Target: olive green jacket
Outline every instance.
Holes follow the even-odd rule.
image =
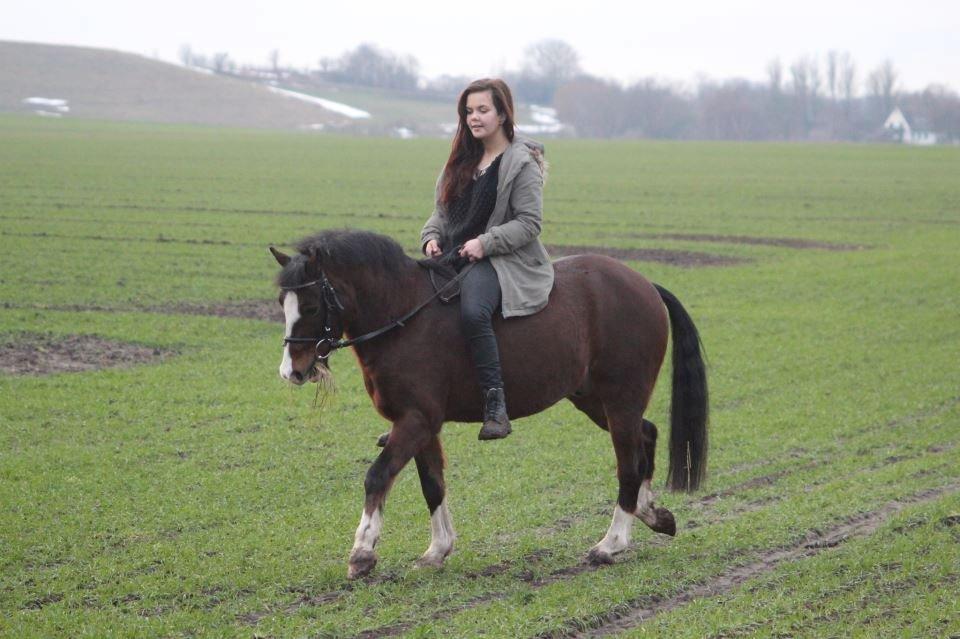
[[[553,265],[539,237],[542,220],[542,196],[544,180],[543,146],[536,142],[517,136],[504,153],[500,163],[497,187],[497,201],[484,233],[479,236],[484,252],[497,273],[502,293],[502,313],[504,318],[534,314],[546,306],[554,279]],[[439,240],[446,225],[446,207],[439,201],[441,184],[443,176],[442,171],[437,183],[434,212],[423,227],[421,234],[421,250],[431,240]]]

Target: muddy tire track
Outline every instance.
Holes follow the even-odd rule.
[[[753,489],[773,486],[783,478],[832,463],[841,451],[834,451],[832,455],[824,456],[823,451],[804,451],[817,459],[774,472],[745,480],[727,488],[703,496],[693,502],[704,507],[684,527],[689,530],[717,524],[744,516],[785,500],[789,494],[761,496],[737,505],[719,517],[710,515],[725,497],[733,497]],[[529,568],[555,555],[550,549],[541,549],[516,560],[505,560],[463,575],[464,579],[474,580],[491,578],[508,573],[515,573],[516,579],[528,583],[533,590],[603,568],[582,560],[575,564],[558,568],[543,578],[536,578]],[[339,600],[353,589],[348,582],[343,588],[325,593],[304,596],[287,606],[257,613],[247,613],[238,619],[253,626],[262,618],[280,612],[291,614],[306,606],[328,604]],[[430,615],[430,620],[439,621],[476,607],[508,597],[512,592],[489,592],[477,596],[453,606],[435,611]],[[932,408],[865,428],[862,433],[887,428],[892,424],[912,423],[939,414],[957,402],[952,400]],[[400,635],[424,621],[419,620],[374,628],[355,635],[355,639]],[[592,513],[584,512],[580,516],[568,514],[541,530],[557,532],[568,529]],[[912,454],[888,457],[863,470],[870,470],[916,458],[921,455]],[[670,539],[657,535],[642,540],[642,549],[663,547]],[[926,451],[931,456],[954,449],[956,443],[927,447]],[[397,580],[396,575],[383,577],[375,577],[366,582],[372,584]],[[864,453],[885,448],[886,444],[878,444],[862,450]],[[639,543],[626,552],[636,554]]]
[[[658,615],[681,607],[697,599],[710,598],[727,593],[745,582],[773,571],[783,563],[808,558],[853,539],[863,538],[872,534],[894,515],[906,507],[931,502],[943,496],[960,491],[960,484],[955,483],[921,491],[905,498],[888,502],[878,509],[852,517],[825,531],[813,531],[798,544],[791,547],[770,550],[762,553],[752,562],[734,567],[703,583],[699,584],[668,597],[646,597],[631,603],[628,610],[611,612],[588,630],[572,630],[545,634],[540,637],[585,639],[610,636],[634,628]],[[585,625],[582,619],[570,622],[571,626],[581,628]]]
[[[767,566],[773,567],[790,558],[801,558],[841,544],[848,538],[870,534],[894,513],[907,506],[932,500],[942,495],[960,490],[960,484],[951,484],[943,487],[928,489],[906,498],[890,502],[877,510],[849,518],[825,532],[813,530],[798,547],[774,549],[760,554],[760,558],[750,564],[734,568],[716,578],[717,583],[728,583],[728,590],[756,575],[752,571]],[[591,628],[590,633],[603,626],[614,623],[638,610],[642,612],[652,608],[664,612],[661,606],[673,602],[673,608],[703,596],[698,593],[715,582],[711,581],[677,594],[670,598],[649,597],[617,608],[599,618],[594,617],[588,620],[571,620],[569,629],[544,634],[540,637],[580,637],[583,628]],[[470,574],[471,578],[490,577],[515,571],[517,579],[526,583],[534,590],[608,567],[593,564],[584,559],[577,563],[559,568],[540,578],[534,577],[524,559],[513,562],[501,562]],[[443,620],[470,609],[510,597],[513,591],[499,591],[482,594],[454,606],[433,612],[428,618],[433,621]],[[743,516],[784,500],[785,495],[749,501],[721,517],[707,520],[705,524],[712,525]],[[374,628],[355,635],[351,639],[368,639],[385,636],[398,636],[424,621],[413,621]],[[662,547],[669,543],[669,539],[659,535],[642,540],[643,549]],[[632,545],[621,561],[630,561],[629,553],[636,554],[638,545]],[[529,555],[536,561],[549,556],[549,552]],[[742,554],[730,556],[730,561],[742,559]],[[793,473],[776,473],[777,479]],[[690,528],[699,528],[703,525],[696,521]],[[712,499],[705,504],[712,507],[717,501]],[[647,619],[637,616],[634,621],[638,623]],[[770,485],[775,479],[757,485]]]

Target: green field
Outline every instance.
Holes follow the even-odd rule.
[[[960,149],[870,146],[559,141],[549,144],[544,239],[548,244],[690,251],[741,258],[739,265],[695,269],[648,261],[629,264],[679,296],[698,325],[707,351],[712,398],[711,455],[705,491],[692,495],[658,492],[658,502],[674,511],[680,531],[672,540],[635,526],[634,545],[611,567],[583,564],[586,550],[604,535],[616,497],[615,461],[608,436],[566,403],[514,424],[514,434],[503,442],[480,444],[473,424],[446,427],[448,500],[459,535],[457,550],[440,571],[411,567],[430,542],[428,517],[413,465],[400,476],[388,500],[379,564],[369,581],[347,582],[346,562],[363,501],[363,479],[386,425],[370,405],[352,354],[339,352],[331,361],[340,391],[316,408],[312,389],[291,390],[277,378],[283,324],[195,313],[212,304],[270,303],[276,264],[265,249],[323,228],[349,226],[387,233],[413,252],[448,143],[441,140],[378,140],[232,130],[0,117],[0,345],[56,343],[77,335],[145,345],[167,353],[152,364],[40,376],[0,374],[0,637],[374,637],[379,636],[950,637],[960,628]],[[663,382],[648,416],[666,432],[669,392]],[[757,239],[811,240],[835,248],[802,248]],[[655,484],[662,489],[666,447],[660,446]]]

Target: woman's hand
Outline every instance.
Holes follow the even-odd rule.
[[[479,239],[476,238],[466,241],[458,254],[462,257],[467,257],[472,263],[484,258],[484,252],[483,247]]]
[[[432,258],[438,256],[442,254],[442,250],[436,240],[429,240],[424,249],[425,255]]]

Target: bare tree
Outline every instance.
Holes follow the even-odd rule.
[[[879,108],[882,115],[886,115],[893,109],[895,90],[898,75],[890,59],[886,59],[880,66],[870,73],[867,79],[867,87],[869,95],[873,99],[875,106]]]
[[[789,115],[786,108],[786,100],[784,96],[783,77],[783,67],[779,58],[775,58],[767,64],[767,101],[766,118],[770,123],[771,131],[781,138],[788,138],[790,134],[790,128]]]
[[[513,81],[519,97],[534,102],[551,103],[556,92],[559,87],[575,78],[581,73],[579,65],[579,55],[573,47],[564,41],[556,39],[545,39],[528,46],[525,50],[525,55],[520,76]]]
[[[219,52],[213,55],[213,70],[218,73],[228,73],[233,71],[235,67],[235,64],[232,60],[227,52]]]
[[[573,47],[564,41],[557,39],[547,39],[534,43],[526,48],[524,70],[534,76],[552,81],[559,85],[574,78],[580,72],[579,63],[579,55]]]
[[[767,66],[768,86],[771,93],[779,95],[782,91],[783,73],[782,63],[778,57],[769,62]]]
[[[280,75],[279,61],[280,55],[278,49],[273,49],[269,55],[269,60],[271,68],[275,76],[279,79]]]
[[[627,126],[626,122],[629,117],[628,109],[624,105],[623,92],[616,84],[597,78],[584,76],[566,83],[557,90],[554,103],[561,120],[571,124],[578,135],[589,137],[615,137],[623,134]]]
[[[188,44],[182,44],[179,49],[179,58],[182,64],[189,67],[194,65],[194,58],[191,46]]]
[[[322,74],[332,80],[391,89],[408,90],[417,89],[419,64],[412,56],[401,57],[380,49],[370,43],[365,43],[342,55],[338,60],[321,59]]]
[[[809,133],[810,127],[809,115],[807,106],[810,87],[810,72],[807,58],[803,57],[795,61],[790,67],[790,71],[792,79],[793,109],[794,122],[798,125],[802,137],[806,137]]]
[[[627,112],[625,120],[625,134],[631,137],[658,138],[683,138],[687,136],[695,121],[694,107],[680,93],[667,84],[649,78],[640,81],[626,89],[623,95],[623,105]]]

